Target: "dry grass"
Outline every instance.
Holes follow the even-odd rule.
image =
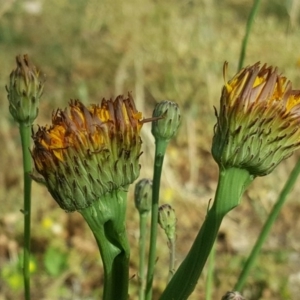
[[[225,60],[229,61],[230,75],[235,74],[246,20],[253,1],[247,0],[158,1],[84,0],[71,1],[63,0],[1,1],[0,10],[0,57],[1,63],[0,86],[7,84],[8,75],[14,65],[14,55],[28,53],[32,60],[48,75],[37,124],[50,123],[50,110],[66,106],[70,98],[78,98],[87,103],[92,103],[130,91],[134,93],[138,108],[150,117],[155,102],[165,99],[178,101],[183,113],[183,123],[179,134],[169,147],[163,178],[162,202],[171,202],[178,215],[178,263],[184,258],[204,218],[209,199],[213,198],[217,177],[217,168],[210,154],[211,142],[215,120],[212,106],[217,106],[223,81],[222,76],[222,65]],[[102,282],[101,266],[95,242],[78,214],[66,214],[61,211],[44,188],[33,184],[33,206],[32,247],[36,268],[32,278],[33,299],[98,299],[102,291],[98,284]],[[0,135],[2,143],[0,150],[1,163],[0,188],[0,299],[22,299],[22,288],[16,263],[22,248],[22,164],[18,131],[9,114],[4,87],[0,96]],[[231,289],[241,268],[241,264],[249,251],[266,217],[295,162],[294,156],[276,169],[274,173],[265,178],[257,179],[249,189],[241,205],[225,219],[218,242],[214,299],[221,299],[222,294]],[[300,285],[299,200],[299,186],[292,194],[263,250],[260,260],[250,278],[244,294],[249,299],[297,299]],[[299,25],[296,6],[292,8],[290,17],[282,1],[274,0],[262,4],[251,35],[245,63],[250,64],[259,61],[275,65],[293,82],[295,88],[300,87]],[[133,277],[137,271],[137,259],[138,217],[133,208],[133,200],[129,199],[128,216],[128,232],[132,246],[132,261],[130,273]],[[153,141],[148,124],[143,130],[144,152],[142,159],[142,177],[152,177]],[[156,297],[163,288],[167,274],[168,247],[160,246],[157,265]],[[67,267],[62,266],[54,276],[44,264],[61,256]],[[204,275],[199,281],[198,287],[191,299],[204,299]],[[131,299],[137,299],[136,276],[131,281]],[[159,238],[160,245],[167,245],[162,234]],[[54,249],[59,255],[53,255],[49,249]]]

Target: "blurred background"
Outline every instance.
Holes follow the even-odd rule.
[[[86,104],[100,102],[103,97],[109,98],[132,91],[137,107],[145,117],[150,117],[156,102],[167,99],[178,102],[182,111],[182,125],[179,133],[168,148],[162,180],[161,203],[171,203],[178,217],[177,240],[177,265],[184,258],[204,219],[209,201],[213,198],[217,183],[218,169],[210,153],[215,118],[213,106],[218,107],[221,88],[223,84],[222,69],[224,61],[229,61],[229,78],[236,73],[241,44],[244,35],[246,22],[253,2],[249,0],[143,0],[100,0],[38,0],[32,1],[0,0],[0,85],[2,89],[0,100],[0,300],[23,299],[23,284],[20,263],[23,248],[22,181],[22,159],[18,128],[9,113],[5,88],[11,71],[15,66],[15,55],[27,53],[35,65],[47,76],[39,114],[35,124],[50,124],[52,110],[66,107],[70,99],[79,99]],[[61,210],[44,187],[33,182],[32,210],[32,299],[99,299],[102,292],[103,273],[96,243],[79,213],[68,214]],[[242,266],[287,178],[300,155],[296,154],[284,162],[269,176],[256,179],[243,197],[241,205],[228,215],[222,225],[217,244],[213,299],[219,299],[234,286]],[[243,292],[246,299],[299,299],[300,287],[300,187],[298,183],[280,215]],[[251,33],[245,61],[246,65],[259,61],[277,66],[293,83],[293,88],[300,88],[300,0],[271,0],[262,2]],[[131,245],[130,299],[137,300],[138,235],[138,215],[134,208],[131,188],[128,203],[128,233]],[[166,237],[159,231],[159,246],[155,281],[154,300],[158,298],[166,283],[168,272],[168,249]],[[144,124],[142,132],[143,148],[141,177],[152,177],[153,151],[154,147],[149,124]],[[204,290],[206,272],[204,272],[191,299],[205,299]]]

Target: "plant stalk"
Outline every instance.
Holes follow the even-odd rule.
[[[153,183],[152,202],[151,217],[150,240],[149,253],[148,264],[147,279],[145,297],[146,300],[152,300],[152,289],[156,256],[156,244],[157,236],[158,220],[159,200],[160,182],[163,164],[164,157],[166,150],[167,146],[167,142],[163,140],[156,140],[154,167]]]
[[[22,211],[24,215],[24,245],[23,268],[24,287],[25,297],[26,300],[30,300],[30,254],[31,232],[31,182],[32,180],[30,175],[32,168],[31,155],[29,151],[30,147],[31,127],[20,122],[19,126],[22,148],[23,159],[24,189],[24,207]]]
[[[217,236],[222,220],[227,213],[239,204],[241,196],[247,187],[252,181],[253,177],[244,169],[231,168],[220,170],[218,185],[213,205],[209,211],[201,228],[188,254],[177,270],[172,279],[167,286],[160,299],[161,300],[186,300],[194,290],[213,245]]]
[[[145,298],[145,289],[146,285],[145,270],[145,266],[146,246],[146,237],[147,229],[146,224],[147,226],[147,221],[148,213],[144,213],[140,214],[140,227],[139,248],[139,300],[144,300]]]
[[[205,285],[206,291],[205,296],[205,300],[211,300],[212,298],[213,282],[215,262],[216,244],[215,242],[213,246],[208,259],[208,268],[206,282],[206,287]]]
[[[129,268],[129,264],[130,250],[126,232],[125,221],[126,212],[127,192],[118,190],[115,190],[110,193],[105,195],[89,207],[79,211],[83,216],[92,231],[97,242],[103,263],[104,269],[104,281],[103,300],[110,300],[114,299],[123,300],[128,300]]]
[[[169,270],[168,283],[171,280],[175,272],[175,251],[176,251],[175,247],[176,243],[176,239],[175,238],[173,239],[169,239]]]

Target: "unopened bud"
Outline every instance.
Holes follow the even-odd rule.
[[[135,205],[140,214],[142,214],[150,212],[151,208],[152,196],[152,181],[148,179],[142,179],[135,185],[135,189],[134,196]]]
[[[245,299],[239,292],[235,291],[231,292],[227,292],[222,298],[222,300],[245,300]]]
[[[176,236],[176,224],[177,220],[176,218],[175,211],[169,204],[165,204],[159,207],[158,223],[165,232],[169,240],[174,240]]]
[[[153,112],[153,117],[157,119],[152,122],[152,133],[155,139],[159,139],[168,141],[175,136],[178,130],[180,124],[181,118],[180,110],[178,104],[174,102],[168,101],[163,101],[158,103],[155,108]]]
[[[27,55],[22,56],[20,55],[16,57],[17,67],[10,75],[10,82],[8,88],[6,85],[6,89],[8,93],[9,107],[10,112],[16,122],[24,124],[30,126],[36,118],[38,114],[39,101],[41,96],[43,92],[43,88],[44,78],[41,79],[40,72],[36,68],[30,61]]]

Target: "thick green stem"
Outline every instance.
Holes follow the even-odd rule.
[[[248,18],[246,28],[246,32],[243,40],[242,43],[241,51],[238,66],[238,72],[243,66],[246,52],[246,48],[248,43],[249,36],[252,28],[253,22],[259,7],[260,1],[261,0],[254,0],[251,11]]]
[[[156,244],[157,236],[158,218],[159,200],[160,182],[163,163],[165,153],[167,145],[167,142],[163,140],[156,140],[155,156],[154,163],[153,187],[152,198],[151,223],[150,242],[148,263],[148,267],[146,289],[146,300],[152,300],[152,286],[153,282],[154,272],[156,257]]]
[[[205,288],[206,288],[205,300],[211,300],[212,298],[213,276],[214,278],[213,274],[214,276],[215,259],[216,247],[216,243],[214,243],[214,245],[210,253],[208,261],[208,269],[207,273],[206,284]]]
[[[145,265],[146,247],[147,221],[148,213],[144,213],[140,214],[140,228],[139,249],[139,300],[144,300],[145,296],[145,289],[146,285],[145,274]]]
[[[247,186],[252,182],[253,178],[246,170],[240,169],[232,168],[225,170],[221,170],[214,202],[212,207],[209,211],[203,224],[188,254],[176,272],[160,298],[162,300],[183,300],[187,299],[193,291],[202,272],[204,266],[217,236],[223,217],[231,210],[238,205],[242,195]]]
[[[85,209],[79,211],[83,216],[93,233],[97,242],[103,263],[104,269],[104,283],[103,300],[110,300],[114,299],[123,300],[128,300],[129,268],[129,261],[130,251],[126,231],[125,220],[126,212],[127,192],[118,190],[105,195],[92,205]]]
[[[23,269],[25,299],[30,300],[30,251],[31,229],[31,179],[30,174],[32,170],[32,165],[30,151],[29,152],[30,147],[31,127],[22,123],[20,123],[19,127],[21,139],[22,146],[23,160],[24,184],[24,207],[22,211],[24,215],[24,246]]]
[[[243,288],[250,271],[251,270],[264,243],[269,234],[271,229],[279,214],[288,196],[295,184],[298,177],[300,173],[300,161],[299,159],[296,165],[290,175],[273,208],[269,215],[267,220],[252,250],[252,251],[247,260],[236,284],[233,290],[241,291]]]

